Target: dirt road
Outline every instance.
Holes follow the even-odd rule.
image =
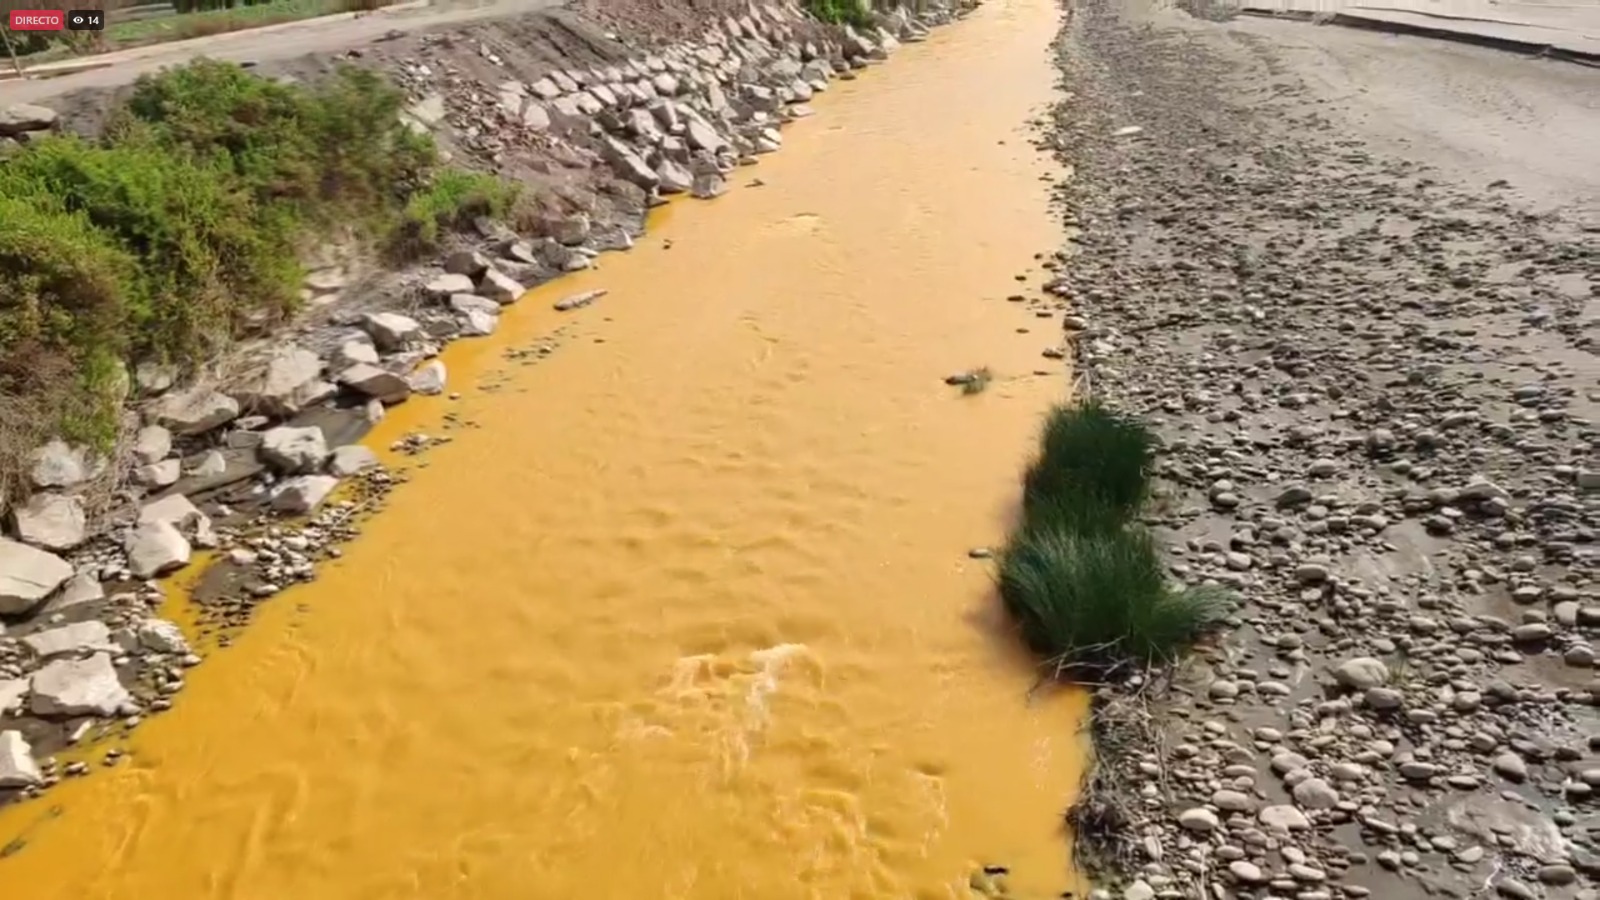
[[[134,49],[94,58],[103,67],[50,78],[0,82],[0,104],[39,103],[84,89],[114,88],[131,82],[140,75],[203,56],[238,62],[263,62],[362,47],[396,32],[408,33],[559,6],[561,0],[496,0],[489,2],[442,0],[421,5],[409,4],[369,14],[335,16]]]
[[[1503,180],[1540,210],[1568,206],[1593,216],[1600,208],[1600,169],[1595,160],[1600,141],[1600,70],[1554,60],[1541,60],[1476,46],[1290,21],[1243,18],[1222,25],[1193,25],[1271,64],[1282,72],[1278,84],[1301,82],[1316,103],[1376,149],[1432,165],[1468,186]]]

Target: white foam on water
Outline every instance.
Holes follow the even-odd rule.
[[[783,643],[748,652],[742,656],[698,654],[676,658],[658,695],[668,702],[644,718],[623,722],[617,737],[624,740],[688,740],[699,734],[716,747],[716,762],[723,780],[731,780],[749,764],[754,745],[771,724],[772,698],[782,690],[785,677],[799,660],[814,661],[809,647],[802,643]]]

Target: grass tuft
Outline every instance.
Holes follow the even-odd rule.
[[[1058,405],[1047,417],[1039,455],[1024,477],[1024,508],[1059,512],[1063,509],[1108,509],[1124,519],[1133,517],[1148,495],[1148,471],[1156,445],[1155,434],[1142,424],[1093,402],[1075,406]]]
[[[414,258],[439,250],[442,232],[466,228],[478,217],[503,218],[512,206],[518,195],[517,185],[496,177],[473,172],[451,170],[440,174],[427,188],[414,194],[405,205],[391,240],[391,252],[402,258]]]
[[[1144,424],[1094,403],[1053,408],[1043,430],[1040,453],[1025,475],[1022,522],[999,556],[998,590],[1027,647],[1050,662],[1057,675],[1109,677],[1146,667],[1170,664],[1222,621],[1233,605],[1225,592],[1208,588],[1179,590],[1168,583],[1153,537],[1134,521],[1149,492],[1149,468],[1158,441]]]
[[[1152,538],[1140,528],[1077,533],[1053,527],[1028,530],[1015,538],[1002,555],[999,570],[1000,594],[1030,650],[1056,663],[1061,670],[1109,674],[1129,665],[1169,664],[1223,619],[1229,608],[1225,596],[1206,590],[1176,591],[1167,586]]]

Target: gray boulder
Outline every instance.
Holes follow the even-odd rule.
[[[1340,663],[1333,671],[1334,678],[1340,685],[1355,690],[1362,691],[1387,684],[1390,674],[1388,668],[1382,661],[1371,657],[1357,657]]]
[[[143,579],[158,577],[186,566],[190,561],[192,549],[189,541],[173,522],[163,519],[139,522],[129,533],[124,545],[128,560],[129,569],[135,577]]]
[[[157,396],[171,389],[176,382],[180,373],[177,367],[172,365],[153,361],[146,361],[138,364],[134,370],[134,382],[141,396],[150,397]]]
[[[173,443],[171,432],[159,425],[147,425],[138,431],[132,449],[133,456],[137,462],[147,465],[156,463],[168,457],[172,453]]]
[[[362,326],[379,350],[390,352],[402,349],[411,342],[423,339],[423,329],[415,319],[397,313],[379,312],[366,314],[362,319]]]
[[[40,492],[33,495],[23,504],[11,511],[17,537],[25,543],[48,550],[59,551],[68,550],[81,544],[87,538],[87,520],[82,500],[78,496],[53,492]]]
[[[97,619],[69,624],[33,633],[24,637],[19,641],[40,659],[45,660],[60,656],[79,655],[87,651],[107,651],[111,650],[110,629]]]
[[[148,465],[138,467],[133,473],[134,480],[141,485],[153,489],[165,488],[173,484],[182,476],[182,461],[176,458],[172,458]]]
[[[474,251],[460,251],[449,258],[446,263],[447,273],[429,280],[424,287],[425,292],[434,299],[444,299],[455,293],[470,293],[473,289],[473,279],[481,275],[488,267],[487,261],[481,254]]]
[[[601,148],[601,155],[617,176],[648,191],[658,187],[659,178],[646,162],[627,145],[613,138],[606,137]]]
[[[321,468],[328,455],[325,436],[320,428],[314,426],[302,427],[281,426],[266,431],[257,452],[259,457],[278,471],[290,474],[315,471]]]
[[[104,588],[98,578],[91,572],[79,572],[66,581],[58,593],[49,603],[47,608],[51,613],[82,604],[101,600],[105,598]]]
[[[316,352],[291,344],[276,349],[265,361],[231,393],[243,408],[259,414],[275,417],[291,416],[326,395],[325,384],[321,379],[322,361]]]
[[[19,103],[0,108],[0,136],[13,137],[29,132],[47,130],[55,126],[59,117],[55,110],[33,104]]]
[[[6,538],[0,538],[0,615],[19,615],[29,612],[41,603],[74,573],[69,563],[52,554]]]
[[[437,395],[444,391],[446,383],[446,369],[444,363],[438,360],[433,360],[421,366],[411,374],[409,381],[413,392],[425,395]]]
[[[197,387],[163,396],[152,405],[149,415],[153,421],[179,435],[196,435],[224,425],[238,417],[240,413],[239,403],[231,397],[210,388]]]
[[[0,718],[20,710],[29,691],[29,678],[0,679]]]
[[[492,334],[496,329],[499,321],[497,316],[477,310],[471,310],[462,314],[459,321],[462,335],[467,337],[484,336]]]
[[[336,369],[340,369],[357,364],[363,364],[376,365],[379,361],[379,356],[374,345],[365,335],[342,342],[333,354],[332,361]]]
[[[303,475],[283,481],[273,490],[270,499],[273,510],[292,515],[300,515],[312,512],[338,484],[339,479],[331,475]]]
[[[502,305],[508,305],[516,302],[527,291],[524,286],[507,275],[491,269],[479,281],[477,293]]]
[[[165,522],[172,524],[180,534],[198,546],[213,547],[217,545],[217,538],[213,530],[211,520],[188,499],[180,494],[174,494],[146,504],[141,508],[137,518],[138,523]]]
[[[140,623],[137,629],[137,639],[140,646],[153,652],[172,655],[186,655],[191,651],[181,628],[173,622],[153,617]]]
[[[403,376],[374,365],[357,363],[341,371],[337,377],[340,383],[361,394],[389,404],[401,402],[408,398],[412,390],[410,384]]]
[[[0,731],[0,789],[13,789],[34,786],[40,784],[44,778],[33,757],[31,746],[19,730]]]
[[[125,705],[132,703],[132,695],[121,685],[108,653],[97,653],[80,660],[55,660],[33,675],[29,708],[35,714],[47,717],[65,717],[90,715],[107,716],[114,715]]]
[[[378,465],[379,461],[375,453],[367,447],[357,444],[339,447],[334,450],[328,463],[328,472],[337,477],[344,477],[356,474],[366,469]]]
[[[96,467],[90,459],[85,448],[71,446],[60,440],[52,440],[32,453],[31,481],[38,488],[72,488],[94,477]]]

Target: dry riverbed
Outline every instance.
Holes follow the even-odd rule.
[[[1101,767],[1072,817],[1100,896],[1129,898],[1596,897],[1600,833],[1593,797],[1600,784],[1597,540],[1600,512],[1597,226],[1582,178],[1552,210],[1548,179],[1560,166],[1530,167],[1535,196],[1473,178],[1456,150],[1481,136],[1406,144],[1356,89],[1330,99],[1319,71],[1256,33],[1116,0],[1075,3],[1059,49],[1067,97],[1047,138],[1077,170],[1060,195],[1078,233],[1050,290],[1074,304],[1070,332],[1084,389],[1149,418],[1165,439],[1154,523],[1165,537],[1177,579],[1226,585],[1243,599],[1232,632],[1165,679],[1100,690],[1096,705]],[[1600,88],[1600,72],[1506,56],[1451,81],[1456,98],[1492,96],[1495,68],[1555,66],[1545,77]],[[1411,135],[1452,113],[1416,111]],[[1414,58],[1431,52],[1420,40],[1394,51]]]

